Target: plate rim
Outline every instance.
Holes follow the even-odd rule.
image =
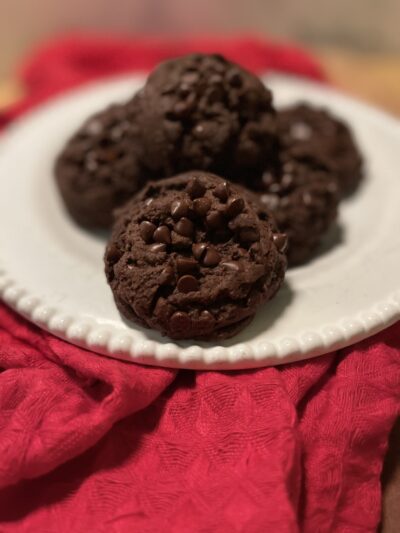
[[[261,341],[254,347],[244,343],[228,347],[217,345],[205,351],[198,345],[183,348],[173,341],[161,344],[156,341],[135,339],[131,332],[122,332],[118,327],[109,325],[99,325],[81,316],[70,317],[64,314],[61,308],[56,309],[48,305],[32,292],[25,289],[2,264],[0,255],[0,297],[8,306],[31,322],[59,338],[78,346],[103,355],[132,362],[174,368],[231,370],[271,366],[303,360],[325,354],[348,346],[376,334],[400,319],[400,290],[396,289],[388,296],[367,310],[347,318],[343,317],[340,322],[319,327],[319,332],[311,331],[300,336],[281,338],[279,342]],[[41,115],[49,112],[53,106],[58,107],[63,101],[75,98],[85,92],[90,92],[101,86],[130,80],[143,81],[143,74],[135,74],[114,76],[81,85],[56,96],[23,114],[6,127],[0,137],[0,153],[7,139],[15,134],[21,126]],[[400,121],[386,112],[325,85],[294,76],[271,73],[261,79],[277,79],[302,85],[309,89],[316,89],[355,106],[387,124],[396,135],[400,135]]]

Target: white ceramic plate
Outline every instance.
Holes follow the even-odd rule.
[[[0,295],[12,307],[27,318],[58,336],[101,353],[125,359],[166,366],[197,368],[243,368],[276,364],[312,357],[352,343],[382,329],[400,318],[400,124],[380,112],[326,88],[294,78],[274,76],[268,80],[279,105],[292,103],[301,99],[326,106],[352,124],[367,161],[367,176],[360,190],[341,206],[339,226],[332,232],[319,255],[308,265],[288,271],[286,284],[273,301],[260,310],[251,325],[233,339],[217,344],[183,342],[175,343],[153,332],[125,322],[118,313],[103,273],[104,237],[81,230],[66,215],[53,181],[52,166],[56,155],[68,137],[89,114],[112,102],[127,99],[143,82],[143,78],[133,77],[116,79],[79,89],[42,107],[14,124],[3,137],[0,146]]]

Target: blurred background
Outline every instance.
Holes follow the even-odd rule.
[[[22,57],[26,56],[31,48],[49,38],[61,33],[79,30],[103,31],[127,34],[151,34],[175,36],[194,33],[253,32],[282,40],[297,41],[313,51],[318,55],[339,86],[400,112],[399,94],[400,90],[400,0],[339,0],[325,2],[318,0],[84,0],[1,0],[0,35],[0,93],[4,99],[15,91],[12,81],[16,66]]]

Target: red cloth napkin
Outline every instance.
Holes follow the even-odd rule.
[[[24,321],[7,308],[0,305],[0,530],[33,532],[229,532],[374,532],[380,517],[380,474],[389,432],[400,410],[400,324],[349,349],[304,362],[253,371],[229,372],[202,372],[155,369],[104,358],[63,342]],[[57,92],[96,77],[136,69],[147,69],[163,58],[193,50],[218,51],[254,70],[281,69],[321,79],[322,73],[314,61],[298,49],[250,39],[209,39],[167,43],[154,40],[118,40],[94,38],[75,38],[62,40],[40,50],[21,71],[28,93],[26,101],[2,117],[3,121]]]

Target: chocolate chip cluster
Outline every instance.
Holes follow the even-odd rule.
[[[139,133],[137,121],[138,107],[138,99],[134,98],[127,104],[115,104],[89,118],[69,140],[57,159],[55,166],[55,176],[66,206],[71,215],[79,224],[89,228],[109,228],[113,220],[112,212],[133,196],[150,176],[141,163]]]
[[[282,281],[285,268],[286,237],[277,231],[267,213],[256,207],[241,189],[215,175],[204,173],[190,173],[150,184],[129,204],[119,218],[106,254],[106,271],[118,305],[124,314],[135,320],[139,317],[148,325],[160,330],[173,338],[227,337],[236,332],[254,315],[256,308],[274,294]]]
[[[257,77],[218,55],[194,54],[162,63],[151,73],[142,92],[142,110],[140,121],[143,135],[144,159],[149,168],[164,176],[194,169],[210,170],[230,179],[249,173],[253,175],[260,174],[267,164],[276,146],[276,124],[271,93]]]
[[[289,238],[288,261],[291,266],[303,263],[311,257],[336,217],[339,200],[337,180],[321,162],[308,158],[304,161],[288,157],[282,163],[280,174],[274,175],[269,172],[265,173],[262,180],[260,199],[265,206],[274,216],[279,227]]]
[[[362,178],[363,172],[363,160],[355,139],[349,126],[343,121],[326,109],[313,106],[306,103],[302,103],[280,110],[277,115],[277,122],[280,141],[285,151],[290,154],[292,158],[303,160],[318,160],[322,162],[336,180],[340,194],[344,196],[355,190]]]
[[[220,264],[227,269],[235,271],[240,271],[240,263],[233,261],[226,261],[221,263],[221,255],[216,248],[209,241],[227,241],[233,235],[229,228],[229,221],[237,217],[245,208],[245,201],[240,197],[231,194],[230,187],[227,181],[223,181],[216,186],[212,192],[220,205],[211,207],[213,202],[209,198],[204,196],[206,189],[199,178],[192,177],[185,188],[186,195],[181,199],[172,201],[170,212],[172,223],[168,225],[164,223],[157,225],[148,220],[144,220],[139,223],[139,232],[144,242],[149,245],[149,252],[171,252],[173,248],[172,240],[174,235],[184,237],[191,242],[191,250],[192,256],[184,255],[175,257],[175,269],[178,277],[176,285],[178,292],[189,292],[198,290],[200,285],[196,277],[200,265],[212,268]],[[242,246],[246,247],[259,240],[259,232],[256,228],[243,226],[236,235]],[[172,281],[174,272],[169,265],[161,273],[162,280],[167,283]],[[286,236],[279,234],[274,234],[275,241],[280,244],[282,252],[286,245]],[[195,242],[200,235],[207,236],[208,242]],[[183,243],[178,239],[174,238],[179,244],[180,249]],[[200,228],[200,232],[196,232],[196,226]]]

